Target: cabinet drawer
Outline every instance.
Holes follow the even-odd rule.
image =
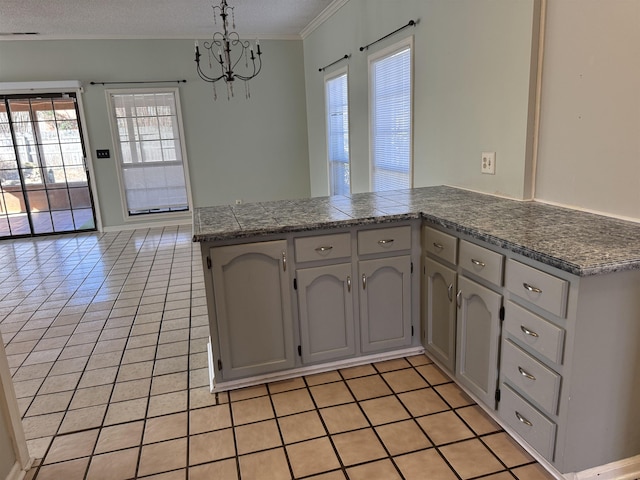
[[[504,378],[515,387],[528,396],[550,414],[556,414],[560,388],[561,376],[540,362],[508,340],[503,340],[503,346],[501,370]]]
[[[557,364],[562,364],[564,336],[564,329],[557,326],[519,306],[511,301],[506,303],[504,328],[507,333],[547,359]]]
[[[358,254],[362,255],[396,251],[409,250],[411,247],[411,226],[396,227],[370,230],[363,230],[358,232]]]
[[[457,237],[445,233],[430,227],[424,227],[423,231],[424,235],[424,246],[425,252],[429,253],[446,261],[452,264],[457,264]]]
[[[296,262],[303,262],[351,257],[351,242],[349,233],[335,234],[296,238],[294,239],[295,253]]]
[[[504,259],[503,255],[461,239],[460,245],[459,258],[459,265],[468,271],[496,285],[501,286],[502,284]]]
[[[563,279],[559,278],[513,260],[509,259],[506,269],[506,286],[509,291],[522,298],[538,306],[559,317],[565,317],[566,313],[567,298],[569,282]]]
[[[555,443],[556,425],[505,384],[501,384],[501,398],[499,406],[499,410],[501,418],[538,452],[547,459],[552,461]]]

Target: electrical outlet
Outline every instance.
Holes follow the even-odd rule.
[[[238,205],[242,204],[242,200],[240,199],[236,199],[235,202],[236,205]]]
[[[495,162],[496,164],[495,156],[495,152],[483,152],[482,155],[481,174],[488,174],[495,175]]]
[[[100,159],[103,159],[110,158],[110,153],[108,149],[100,149],[96,150],[96,157]]]

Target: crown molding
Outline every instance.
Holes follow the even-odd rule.
[[[346,4],[350,0],[333,0],[331,4],[330,4],[314,19],[300,32],[300,35],[303,40],[335,13]]]

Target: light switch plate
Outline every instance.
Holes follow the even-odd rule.
[[[483,152],[482,155],[481,174],[488,174],[495,175],[495,152]]]

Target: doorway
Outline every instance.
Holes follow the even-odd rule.
[[[90,184],[77,99],[74,93],[65,94],[11,95],[1,97],[0,110],[0,238],[9,238],[96,230],[96,216]]]

